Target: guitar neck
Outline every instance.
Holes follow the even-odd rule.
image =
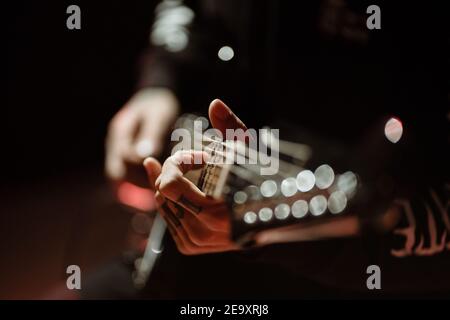
[[[207,163],[202,169],[187,173],[186,177],[194,183],[207,195],[217,199],[223,199],[230,210],[233,240],[237,240],[260,230],[292,224],[326,223],[327,220],[355,214],[368,221],[380,213],[384,212],[392,199],[393,191],[387,192],[379,183],[379,176],[364,166],[365,162],[353,158],[346,148],[337,148],[335,144],[330,147],[319,139],[305,139],[298,143],[280,140],[276,146],[276,163],[279,169],[271,175],[263,174],[262,169],[267,164],[252,161],[257,159],[270,160],[274,159],[271,144],[263,143],[271,149],[270,154],[252,153],[243,146],[233,141],[218,141],[205,134],[193,131],[199,136],[195,139],[210,156]],[[188,118],[187,125],[193,125]]]
[[[198,178],[197,185],[199,189],[203,191],[207,195],[215,198],[219,198],[221,197],[226,186],[227,177],[229,172],[229,165],[220,165],[213,163],[207,163],[204,168],[200,171],[200,175]]]

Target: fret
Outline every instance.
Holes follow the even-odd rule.
[[[222,160],[219,153],[216,152],[218,148],[221,148],[221,144],[217,142],[212,143],[211,150],[207,151],[210,156],[210,160],[203,169],[201,173],[198,185],[200,189],[208,195],[212,195],[216,193],[217,181],[219,180],[220,168],[216,163],[220,160]]]
[[[204,178],[202,184],[202,189],[206,194],[211,195],[213,194],[217,185],[217,183],[219,176],[219,172],[220,167],[215,164],[207,164],[207,166],[205,169],[205,173]]]

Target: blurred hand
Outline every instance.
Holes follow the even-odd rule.
[[[147,88],[136,93],[112,119],[109,126],[106,142],[106,151],[105,168],[107,176],[114,181],[128,181],[141,186],[146,186],[147,182],[145,178],[145,174],[142,170],[142,160],[149,156],[158,156],[161,152],[163,148],[165,135],[176,118],[179,109],[178,102],[174,94],[170,90],[162,88]]]

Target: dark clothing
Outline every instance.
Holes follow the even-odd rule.
[[[141,86],[163,86],[171,88],[177,93],[185,110],[205,113],[212,98],[221,97],[251,127],[260,127],[278,120],[286,121],[319,133],[325,138],[336,139],[348,145],[358,144],[371,126],[385,116],[396,116],[402,120],[409,144],[402,152],[398,180],[409,200],[405,206],[404,219],[394,232],[384,236],[331,240],[308,243],[281,244],[247,252],[178,258],[185,271],[177,269],[177,279],[186,283],[185,289],[192,290],[187,279],[181,280],[201,264],[206,263],[200,273],[211,276],[231,273],[233,279],[227,276],[217,281],[217,295],[224,294],[229,286],[248,282],[251,287],[248,297],[258,292],[262,297],[293,297],[301,295],[298,289],[305,277],[328,286],[366,292],[367,266],[377,264],[381,267],[383,292],[450,292],[450,250],[448,146],[449,138],[447,91],[445,77],[447,66],[445,24],[438,11],[409,3],[380,2],[382,30],[368,30],[366,26],[366,8],[373,2],[359,1],[278,1],[206,0],[181,3],[175,7],[191,8],[195,16],[190,23],[178,28],[188,36],[187,46],[179,51],[169,50],[166,42],[159,42],[143,60]],[[230,61],[221,61],[216,54],[225,45],[232,47],[235,55]],[[405,250],[405,236],[400,229],[411,226],[414,236],[412,250]],[[412,205],[413,223],[408,212],[408,204]],[[432,224],[436,224],[435,237],[431,234]],[[152,33],[158,28],[158,14]]]

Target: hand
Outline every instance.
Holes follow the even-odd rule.
[[[208,197],[183,175],[189,171],[201,168],[207,160],[208,155],[204,152],[194,151],[180,151],[165,161],[163,167],[155,158],[147,158],[144,162],[144,166],[147,172],[151,187],[156,191],[156,199],[159,211],[165,220],[179,250],[185,254],[197,254],[219,252],[240,249],[230,239],[231,228],[228,209],[223,202]],[[254,236],[254,246],[260,246],[277,243],[320,240],[319,239],[357,236],[361,232],[360,223],[356,216],[348,216],[322,224],[310,225],[298,224],[261,231]],[[247,129],[244,125],[224,103],[219,100],[215,100],[210,104],[209,115],[212,125],[224,133],[227,128],[234,129],[238,128]],[[398,219],[398,210],[393,205],[378,223],[379,230],[390,230]],[[194,157],[203,160],[201,164],[194,164]]]
[[[210,198],[202,192],[190,181],[182,175],[188,171],[202,167],[205,162],[201,164],[193,164],[193,156],[199,156],[206,162],[207,154],[199,151],[179,151],[166,160],[162,168],[159,162],[153,158],[147,158],[144,162],[151,186],[156,190],[155,197],[159,212],[166,222],[169,230],[180,252],[188,255],[226,251],[235,249],[234,245],[230,240],[230,224],[227,208],[223,202]],[[192,160],[191,164],[185,164]]]
[[[156,192],[156,200],[160,213],[167,223],[170,232],[175,241],[180,252],[188,255],[226,251],[238,249],[230,239],[230,233],[231,229],[228,210],[223,201],[216,200],[207,196],[190,181],[183,176],[188,171],[201,168],[207,160],[208,154],[198,151],[179,151],[165,161],[163,167],[155,158],[147,158],[144,162],[144,166],[147,171],[150,184]],[[245,126],[221,100],[215,100],[210,104],[209,115],[212,125],[224,133],[227,128],[234,129],[240,128],[246,130]],[[202,160],[202,164],[194,164],[194,156]]]
[[[147,182],[141,166],[143,159],[149,156],[158,156],[162,150],[163,142],[165,136],[170,126],[175,119],[178,113],[178,101],[174,95],[170,90],[161,88],[148,88],[137,92],[113,118],[110,123],[106,141],[106,151],[105,168],[107,176],[114,181],[121,181],[126,180],[141,186],[146,186]]]

